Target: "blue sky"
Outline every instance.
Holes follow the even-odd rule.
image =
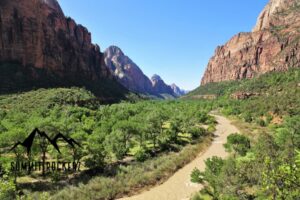
[[[213,54],[216,47],[223,44],[233,36],[239,32],[246,32],[251,31],[256,22],[258,16],[268,1],[269,0],[153,0],[87,0],[83,1],[65,0],[59,0],[61,6],[66,16],[71,16],[78,23],[82,24],[87,27],[92,34],[92,38],[93,42],[99,44],[102,51],[111,45],[119,46],[144,72],[147,76],[151,77],[155,73],[160,75],[168,84],[175,83],[182,88],[191,90],[199,86],[201,78],[203,74],[209,59]]]

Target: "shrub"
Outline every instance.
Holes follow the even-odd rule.
[[[14,180],[9,179],[8,177],[4,176],[4,177],[0,179],[0,200],[12,200],[16,199],[16,187],[13,181]]]
[[[227,151],[230,152],[234,151],[235,152],[242,156],[245,156],[247,152],[250,148],[250,140],[245,136],[235,133],[236,134],[232,134],[227,137],[227,143],[223,145]]]
[[[211,133],[212,133],[216,131],[216,129],[214,125],[209,125],[208,129],[206,130]]]
[[[196,183],[201,183],[203,179],[202,174],[199,169],[196,168],[192,171],[191,176],[191,182]]]
[[[252,117],[250,113],[247,113],[243,115],[243,120],[244,118],[245,122],[249,123],[252,122]]]
[[[143,148],[140,148],[135,154],[134,156],[137,161],[142,162],[146,160],[151,157],[151,156],[148,151]]]
[[[206,131],[204,128],[200,127],[191,127],[189,131],[190,134],[192,135],[193,139],[199,138],[201,136],[205,135]]]
[[[208,116],[207,113],[201,112],[198,114],[199,121],[200,123],[204,123],[208,120]]]

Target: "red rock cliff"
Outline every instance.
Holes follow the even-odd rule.
[[[270,0],[270,1],[262,12],[258,19],[258,21],[252,32],[248,33],[240,33],[236,35],[228,42],[225,45],[217,47],[215,54],[210,60],[201,82],[202,85],[213,82],[219,82],[229,80],[235,80],[249,78],[271,71],[284,71],[292,67],[300,67],[300,0]]]
[[[44,74],[50,74],[55,77],[53,80],[58,78],[69,83],[65,85],[71,85],[81,78],[84,86],[84,81],[99,81],[103,79],[111,79],[112,77],[104,62],[103,54],[100,51],[100,47],[91,43],[91,34],[85,27],[76,24],[74,20],[70,18],[66,18],[61,8],[56,0],[0,0],[0,63],[18,63],[22,68],[22,72],[27,79],[34,78],[38,78],[42,79],[44,77],[38,77],[37,71],[44,71]],[[6,83],[1,82],[2,86]],[[56,85],[49,82],[49,84]]]

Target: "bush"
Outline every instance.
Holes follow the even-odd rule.
[[[175,172],[196,157],[202,149],[210,143],[210,138],[206,138],[202,143],[188,146],[178,153],[171,153],[162,155],[159,157],[154,157],[141,163],[134,162],[132,165],[119,166],[117,170],[119,172],[113,177],[99,176],[92,179],[85,185],[81,184],[77,187],[68,187],[56,193],[53,197],[53,199],[115,199],[117,194],[120,196],[123,195],[128,195],[132,192],[142,188],[147,185],[154,185],[159,180],[164,180],[169,177]]]
[[[204,200],[204,199],[200,193],[196,193],[191,199],[192,200]]]
[[[192,136],[193,139],[199,138],[201,136],[205,135],[206,131],[204,128],[200,127],[191,127],[189,131],[188,131]]]
[[[223,145],[227,151],[230,152],[234,151],[235,152],[242,156],[245,156],[247,152],[250,148],[250,140],[245,136],[235,133],[236,134],[232,134],[227,137],[227,143]]]
[[[250,113],[247,113],[243,115],[243,120],[244,118],[245,122],[249,123],[252,122],[253,118],[252,120],[252,117]]]
[[[206,130],[211,133],[212,133],[216,131],[216,129],[214,125],[209,125],[208,129]]]
[[[4,177],[0,179],[0,200],[12,200],[16,199],[16,187],[13,181],[14,180],[9,179],[8,177],[4,176]]]
[[[196,183],[201,183],[203,179],[202,174],[199,169],[196,168],[192,171],[191,176],[191,182]]]
[[[200,123],[204,123],[208,120],[208,116],[207,113],[201,112],[198,114],[199,121]]]
[[[135,154],[134,156],[137,161],[142,162],[146,160],[151,157],[150,153],[146,150],[144,148],[140,148]]]
[[[53,171],[50,176],[51,178],[52,183],[54,183],[55,184],[59,182],[60,179],[61,181],[61,173],[57,171]]]

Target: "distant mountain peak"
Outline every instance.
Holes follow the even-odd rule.
[[[188,93],[188,91],[184,90],[179,87],[174,83],[170,85],[173,90],[173,91],[176,95],[177,96],[182,96]]]
[[[105,52],[115,55],[118,55],[125,56],[125,55],[122,50],[118,47],[113,45],[112,45],[108,47]]]
[[[176,96],[171,87],[172,86],[167,85],[159,75],[155,74],[151,77],[151,79],[152,85],[155,92],[159,94],[171,94],[172,96]]]
[[[159,75],[155,74],[151,77],[152,82],[161,81],[163,81],[161,77]]]
[[[169,85],[167,85],[159,75],[155,74],[152,76],[151,80],[147,77],[139,67],[127,56],[123,52],[119,47],[115,46],[110,46],[105,50],[104,54],[104,58],[106,65],[111,72],[117,79],[120,83],[128,89],[135,92],[152,95],[159,97],[164,97],[164,95],[175,97],[177,96]]]
[[[169,86],[176,88],[174,87],[179,87],[174,83]]]
[[[153,94],[152,85],[151,81],[149,79],[135,63],[127,56],[126,56],[120,48],[116,46],[110,46],[105,50],[104,55],[104,60],[106,65],[111,72],[117,79],[120,83],[128,89],[135,92],[147,94]]]
[[[170,85],[172,88],[180,88],[174,83]]]

